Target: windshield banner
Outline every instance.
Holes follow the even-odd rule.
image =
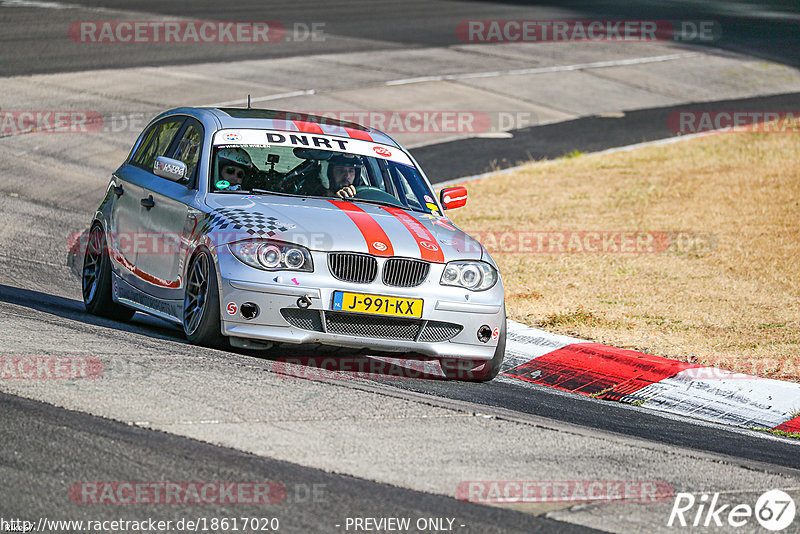
[[[380,158],[408,165],[412,165],[410,158],[401,150],[397,148],[356,139],[320,134],[253,129],[228,129],[216,132],[213,143],[215,146],[226,145],[259,146],[285,146],[310,148],[335,151]]]

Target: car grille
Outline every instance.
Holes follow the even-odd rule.
[[[405,340],[414,340],[419,332],[419,321],[415,319],[408,319],[385,317],[376,317],[367,315],[333,312],[325,312],[325,319],[326,330],[329,333],[378,338]]]
[[[429,342],[437,342],[446,341],[452,338],[462,330],[462,326],[451,323],[432,321],[428,321],[419,337],[418,341]]]
[[[328,255],[328,263],[330,271],[335,278],[348,282],[361,283],[371,283],[376,277],[378,268],[376,259],[368,255],[348,253],[332,253]]]
[[[428,342],[440,342],[449,340],[462,331],[462,326],[451,323],[361,314],[293,308],[283,308],[280,312],[286,321],[293,326],[306,330],[361,337]]]
[[[323,331],[321,319],[319,311],[296,308],[286,308],[281,310],[282,316],[293,326],[306,330]]]
[[[430,266],[428,262],[410,259],[394,258],[387,260],[383,268],[383,281],[385,285],[403,287],[412,287],[417,286],[424,282],[427,277]]]

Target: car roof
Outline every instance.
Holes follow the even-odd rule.
[[[195,108],[185,107],[168,111],[160,115],[159,118],[172,114],[180,113],[193,115],[201,119],[213,117],[221,129],[261,129],[329,135],[362,140],[383,144],[403,149],[398,143],[384,132],[355,123],[299,112],[252,108],[210,107],[199,107]]]

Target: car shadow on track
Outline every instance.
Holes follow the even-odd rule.
[[[129,332],[140,333],[163,339],[186,342],[180,329],[165,321],[138,312],[130,322],[120,322],[92,315],[86,312],[82,301],[72,299],[38,291],[0,284],[0,302],[21,306],[67,319],[91,325],[107,327]]]
[[[396,378],[438,380],[444,379],[438,361],[424,358],[399,360],[388,357],[371,357],[358,352],[343,349],[283,347],[269,350],[259,350],[232,348],[226,349],[233,353],[272,361],[272,371],[293,377],[317,380],[329,380],[362,378],[373,379],[392,379]],[[86,312],[82,301],[59,296],[44,292],[0,284],[0,302],[24,307],[80,323],[144,335],[154,338],[188,344],[181,329],[169,322],[138,312],[130,322],[121,322],[92,315]]]

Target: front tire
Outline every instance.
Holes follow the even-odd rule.
[[[85,254],[82,272],[82,293],[86,311],[91,314],[120,321],[129,321],[136,311],[114,301],[112,297],[112,275],[107,241],[101,226],[97,224],[91,228]]]
[[[213,258],[207,250],[201,248],[195,254],[187,271],[187,278],[185,292],[183,318],[184,331],[188,340],[193,344],[215,348],[224,348],[227,340],[221,333],[221,324],[219,290],[215,266]]]
[[[448,379],[475,382],[488,382],[495,378],[500,371],[504,360],[506,343],[506,333],[507,321],[504,317],[502,326],[499,333],[497,345],[492,359],[485,361],[462,360],[456,359],[444,359],[440,361],[443,372]]]

